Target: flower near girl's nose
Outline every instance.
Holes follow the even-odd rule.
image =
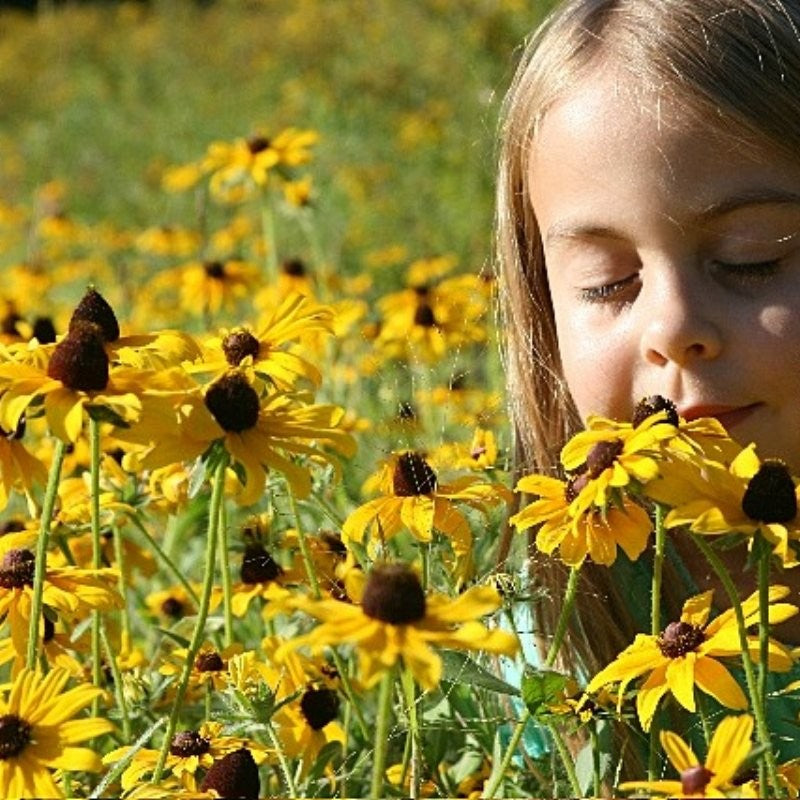
[[[742,510],[752,519],[765,523],[784,523],[792,521],[797,515],[798,507],[795,486],[786,464],[778,460],[765,460],[750,480],[742,498]]]
[[[424,619],[426,608],[425,596],[418,576],[411,568],[403,564],[387,564],[373,569],[366,584],[362,600],[362,610],[368,617],[396,625],[404,625]]]
[[[622,440],[618,439],[614,439],[609,441],[602,441],[596,444],[589,452],[586,459],[586,464],[589,479],[597,479],[607,469],[613,468],[614,463],[619,455],[623,452],[624,444]]]
[[[647,419],[652,416],[662,411],[666,413],[666,418],[662,421],[675,426],[679,426],[679,417],[676,405],[670,400],[660,395],[653,395],[641,399],[637,404],[634,410],[632,421],[632,426],[637,427]]]

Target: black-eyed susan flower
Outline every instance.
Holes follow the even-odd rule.
[[[625,791],[640,790],[652,795],[686,798],[691,797],[726,797],[734,787],[734,778],[750,751],[753,726],[753,718],[747,715],[725,717],[717,726],[710,742],[706,760],[702,761],[696,756],[690,745],[674,732],[660,731],[660,742],[672,765],[679,775],[678,780],[632,781],[621,784],[620,788]]]
[[[189,678],[189,691],[196,696],[197,690],[206,688],[221,691],[228,686],[230,678],[228,670],[228,663],[231,657],[242,652],[244,647],[238,642],[219,651],[213,644],[206,641],[200,648],[195,658]],[[173,650],[158,670],[162,675],[180,675],[188,653],[188,648],[178,648]]]
[[[107,719],[91,718],[75,719],[75,714],[102,694],[101,690],[85,684],[66,689],[70,675],[64,670],[55,668],[45,676],[29,670],[22,670],[11,685],[7,696],[0,698],[0,785],[6,798],[62,797],[63,793],[54,780],[52,771],[57,769],[98,772],[102,765],[99,755],[88,748],[74,746],[79,743],[113,731],[113,725]]]
[[[666,693],[670,692],[681,706],[692,712],[696,710],[695,687],[710,695],[726,708],[747,709],[748,701],[740,686],[720,659],[741,657],[739,633],[733,610],[729,609],[709,622],[713,592],[709,590],[686,601],[679,621],[672,622],[657,636],[641,634],[612,662],[591,679],[586,691],[592,693],[610,684],[619,684],[619,705],[623,702],[625,692],[630,682],[648,675],[636,692],[636,706],[640,723],[645,731],[649,729],[658,704]],[[797,606],[779,602],[790,593],[786,586],[772,586],[769,592],[768,620],[771,626],[797,615]],[[775,640],[769,639],[768,666],[771,671],[784,672],[792,667],[794,660],[789,650]],[[746,628],[758,623],[759,616],[759,594],[755,593],[741,604]],[[759,657],[759,638],[752,636],[747,639],[750,656],[756,661]]]
[[[323,623],[310,632],[287,642],[284,649],[293,649],[306,645],[318,650],[326,646],[352,645],[358,653],[360,679],[366,687],[374,685],[385,671],[401,660],[424,689],[432,689],[438,685],[442,671],[441,658],[431,649],[431,645],[454,649],[472,650],[513,655],[518,647],[516,637],[505,631],[488,629],[478,619],[497,610],[503,602],[496,590],[487,586],[472,587],[455,599],[436,594],[426,596],[418,577],[408,566],[400,563],[374,567],[366,581],[359,605],[332,600],[305,601],[298,607]]]

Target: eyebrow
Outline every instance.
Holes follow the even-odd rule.
[[[800,205],[800,193],[792,192],[785,190],[760,189],[741,193],[707,205],[696,212],[697,219],[702,222],[731,213],[745,207],[765,205]],[[622,232],[611,227],[588,223],[584,224],[567,221],[559,221],[549,228],[545,237],[546,243],[564,239],[602,238],[622,241],[627,239]]]

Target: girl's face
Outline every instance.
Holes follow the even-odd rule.
[[[629,420],[637,400],[656,393],[672,399],[683,417],[716,416],[740,443],[757,442],[761,457],[781,457],[800,469],[800,164],[768,149],[741,146],[715,129],[682,123],[681,106],[662,97],[638,97],[625,90],[625,82],[607,68],[583,80],[549,111],[540,128],[531,157],[531,203],[540,226],[564,374],[579,412]]]

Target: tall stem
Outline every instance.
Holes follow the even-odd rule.
[[[653,568],[651,602],[651,635],[658,636],[661,631],[661,594],[665,540],[664,509],[660,504],[656,504],[655,511],[655,542]]]
[[[578,780],[572,755],[562,739],[561,734],[557,729],[555,724],[550,724],[549,726],[555,746],[567,776],[573,797],[578,798],[582,796],[580,784]]]
[[[60,439],[56,438],[52,461],[43,503],[36,554],[29,626],[26,660],[26,668],[35,669],[38,650],[39,620],[42,614],[42,600],[46,568],[46,561],[50,530],[65,452],[66,444]]]
[[[384,778],[386,761],[388,750],[389,729],[392,711],[392,694],[394,670],[389,668],[384,674],[381,680],[378,701],[378,709],[375,732],[374,749],[374,757],[370,796],[371,800],[377,800],[384,797]]]
[[[409,793],[412,800],[416,800],[420,797],[421,777],[422,736],[421,723],[421,716],[418,711],[417,705],[416,688],[412,672],[405,666],[402,673],[402,680],[411,734],[411,772]]]
[[[224,643],[226,647],[232,646],[233,640],[232,585],[230,570],[230,559],[226,509],[223,501],[220,508],[219,532],[220,552],[220,568],[222,577],[223,599],[224,633]]]
[[[278,262],[273,207],[271,194],[268,188],[263,190],[260,197],[261,205],[262,237],[263,236],[265,252],[265,263],[267,272],[266,281],[268,283],[275,281],[278,275]]]
[[[220,512],[224,489],[225,473],[228,462],[228,456],[226,452],[219,460],[212,478],[212,494],[209,511],[209,518],[205,557],[205,573],[196,622],[176,691],[166,732],[153,776],[153,782],[157,784],[161,777],[169,750],[173,738],[195,660],[203,640],[213,584]]]
[[[771,549],[769,544],[760,533],[757,534],[760,551],[758,561],[759,622],[759,647],[758,686],[759,700],[766,716],[768,666],[770,625],[769,620],[769,586]],[[764,786],[764,775],[760,774],[761,782]]]
[[[92,547],[92,567],[95,571],[102,567],[102,546],[100,526],[100,426],[97,420],[90,416],[88,422],[90,454],[90,512]],[[95,609],[92,613],[91,636],[92,668],[92,681],[94,686],[101,687],[103,676],[101,658],[101,620],[100,611]],[[99,716],[100,700],[98,696],[92,703],[92,716]]]

